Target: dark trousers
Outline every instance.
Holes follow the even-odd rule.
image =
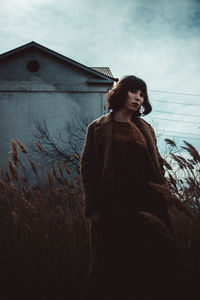
[[[186,285],[185,278],[185,272],[182,260],[178,249],[173,237],[163,233],[155,224],[151,223],[140,214],[138,209],[133,208],[128,210],[115,206],[115,213],[102,217],[100,221],[92,221],[91,231],[92,247],[92,266],[85,290],[85,300],[96,299],[94,300],[131,299],[138,299],[142,300],[151,299],[157,300],[180,299],[185,299],[186,293],[184,289]],[[161,216],[166,221],[167,215],[163,207],[160,207],[154,203],[160,203],[155,194],[153,208],[149,203],[145,204],[145,198],[141,203],[148,212],[147,207],[149,205],[150,212]],[[124,199],[117,199],[119,194],[114,196],[117,204]]]

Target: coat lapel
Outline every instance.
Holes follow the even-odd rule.
[[[108,113],[97,120],[95,128],[95,134],[98,152],[97,154],[98,158],[98,168],[100,171],[101,176],[100,183],[103,188],[101,190],[102,195],[101,196],[106,199],[110,195],[112,195],[113,191],[113,175],[114,177],[113,170],[112,148],[112,129],[113,131],[112,117],[111,113]]]
[[[137,119],[138,126],[141,131],[145,136],[147,141],[147,153],[156,177],[156,182],[159,183],[163,183],[164,181],[163,173],[162,172],[160,163],[159,158],[160,155],[157,146],[156,139],[154,131],[152,127],[144,120],[140,118]]]
[[[98,147],[104,155],[103,170],[103,174],[107,167],[112,171],[112,144],[113,120],[113,116],[114,112],[112,111],[105,115],[101,116],[97,121],[95,126],[96,140]],[[137,123],[138,127],[146,138],[148,150],[147,148],[148,155],[155,173],[159,181],[162,176],[159,161],[157,148],[155,139],[154,138],[154,134],[148,124],[144,120],[137,116]],[[112,179],[113,174],[110,171],[109,174],[104,173],[107,176],[102,176],[105,180],[104,184],[107,185]]]
[[[138,119],[138,126],[146,138],[147,139],[148,153],[149,158],[151,161],[157,175],[159,170],[159,178],[163,177],[162,176],[162,173],[160,168],[159,157],[155,139],[153,129],[152,130],[149,126],[143,119],[139,118]]]

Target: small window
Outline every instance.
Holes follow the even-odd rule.
[[[27,63],[27,67],[28,71],[33,72],[37,72],[39,70],[40,66],[41,65],[37,62],[38,61],[32,60]]]

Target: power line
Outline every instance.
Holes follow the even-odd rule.
[[[189,103],[177,102],[167,101],[163,100],[151,99],[151,101],[153,101],[165,103],[178,104],[192,106],[200,106],[200,104],[193,104]]]
[[[152,119],[158,119],[162,120],[173,121],[187,123],[196,124],[200,125],[200,122],[183,121],[181,120],[168,119],[156,117]],[[146,117],[148,117],[147,115]]]
[[[182,95],[195,96],[200,96],[200,94],[187,93],[175,92],[164,91],[154,90],[150,90],[148,91],[155,92],[163,93],[172,94]]]
[[[164,134],[160,134],[166,136],[175,137],[187,139],[193,139],[200,140],[200,138],[192,137],[180,136],[176,135],[172,135],[163,133]],[[158,133],[158,135],[159,135],[159,134]]]
[[[170,114],[184,115],[189,116],[200,117],[200,115],[187,114],[181,113],[168,112],[164,111],[157,110],[153,110],[153,112],[165,113]]]
[[[171,131],[165,130],[165,132],[175,133],[182,134],[196,135],[198,135],[199,137],[200,139],[200,136],[199,136],[200,134],[192,133],[185,132],[181,132]],[[159,129],[158,129],[158,131],[163,131]]]

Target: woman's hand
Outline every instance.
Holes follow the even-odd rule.
[[[89,217],[91,220],[95,220],[96,221],[100,220],[100,214],[97,212],[94,213]]]

